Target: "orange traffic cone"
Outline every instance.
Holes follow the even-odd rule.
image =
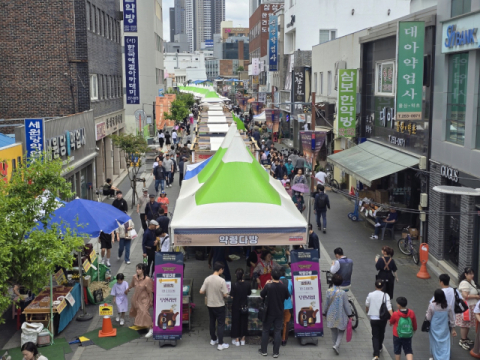
[[[426,261],[422,261],[421,264],[421,266],[419,272],[417,273],[417,277],[421,279],[430,279],[430,276],[427,270],[426,263]]]
[[[349,195],[354,196],[355,196],[355,193],[354,188],[352,185],[350,191]]]
[[[116,336],[117,332],[117,329],[113,328],[110,316],[104,316],[103,321],[102,328],[99,332],[99,336],[100,338],[107,337],[111,337]]]

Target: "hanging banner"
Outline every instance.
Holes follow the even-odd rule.
[[[27,157],[31,157],[33,158],[41,156],[45,148],[45,136],[44,119],[24,119],[25,138],[25,142]]]
[[[136,0],[125,0],[123,1],[124,9],[124,32],[137,32],[137,7]]]
[[[126,92],[126,104],[140,104],[139,93],[140,95],[139,80],[139,73],[138,50],[138,36],[124,36],[125,54],[125,64]]]
[[[422,120],[422,96],[423,92],[424,50],[425,24],[421,21],[416,22],[399,22],[397,38],[397,62],[398,66],[397,77],[396,106],[396,120]]]
[[[155,281],[154,290],[155,297],[154,302],[154,319],[153,336],[155,340],[177,340],[182,338],[183,294],[183,265],[184,261],[182,253],[172,252],[157,252],[155,256],[155,272],[154,277]]]
[[[291,268],[293,287],[293,291],[292,295],[294,314],[293,312],[295,337],[312,337],[323,336],[322,303],[320,277],[319,258],[318,251],[314,249],[307,249],[303,250],[291,250]]]
[[[303,154],[308,164],[312,167],[313,160],[317,155],[320,151],[326,139],[326,132],[317,131],[313,131],[309,130],[310,131],[300,131],[300,137],[302,145]]]
[[[278,71],[278,45],[277,47],[278,39],[278,16],[270,15],[268,22],[269,24],[269,71]]]
[[[357,97],[356,93],[357,83],[357,69],[340,69],[338,79],[338,112],[336,124],[338,137],[355,137],[356,121],[356,103]]]

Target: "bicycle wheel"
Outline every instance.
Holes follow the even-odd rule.
[[[337,191],[336,190],[340,189],[340,187],[338,181],[334,179],[331,179],[329,184],[333,191]]]
[[[412,244],[411,251],[411,252],[414,263],[418,265],[419,261],[419,255],[417,250]]]
[[[350,305],[353,316],[352,319],[352,329],[356,329],[358,326],[358,313],[354,304],[352,300],[349,300]]]
[[[408,246],[407,241],[405,238],[402,238],[397,241],[398,246],[399,250],[404,254],[407,255],[411,255],[411,252]]]

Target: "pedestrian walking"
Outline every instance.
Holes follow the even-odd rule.
[[[118,262],[122,257],[124,249],[125,251],[125,263],[130,265],[130,251],[132,239],[132,230],[134,230],[134,222],[130,219],[125,224],[118,226],[120,227],[116,230],[116,234],[119,239],[118,257],[117,258]]]
[[[165,133],[164,135],[163,130],[159,130],[158,136],[159,142],[159,146],[161,151],[162,150],[164,145],[165,137]]]
[[[162,252],[169,252],[170,250],[170,239],[168,234],[165,230],[161,229],[160,232],[160,237],[158,245],[159,245],[159,251]]]
[[[128,283],[123,279],[125,278],[123,273],[117,273],[116,278],[117,282],[113,286],[110,295],[113,296],[113,301],[116,305],[117,311],[116,321],[120,323],[121,326],[123,326],[125,321],[125,314],[128,310],[128,297],[125,293],[128,289]]]
[[[302,154],[300,154],[297,158],[295,164],[294,163],[295,169],[295,171],[298,175],[298,171],[301,170],[303,174],[304,173],[305,173],[306,160]]]
[[[293,310],[293,304],[291,296],[293,291],[293,284],[291,280],[286,278],[285,268],[281,266],[280,271],[280,282],[285,285],[286,285],[290,296],[290,298],[285,300],[284,305],[283,325],[282,338],[282,346],[286,345],[288,337],[289,325],[291,318]]]
[[[295,192],[292,198],[292,200],[297,208],[302,214],[305,209],[305,203],[304,199],[303,194],[299,192]]]
[[[375,280],[375,291],[369,293],[366,300],[366,311],[369,317],[372,331],[373,360],[377,360],[379,358],[380,352],[383,346],[386,325],[388,320],[382,320],[380,317],[380,308],[384,302],[388,311],[391,316],[392,312],[391,302],[389,295],[383,291],[384,283],[382,280]]]
[[[142,241],[143,257],[147,259],[147,274],[152,277],[153,269],[151,265],[154,264],[155,259],[155,252],[158,241],[156,239],[156,234],[155,232],[158,226],[158,222],[154,220],[150,220],[148,229],[144,232]]]
[[[210,335],[211,339],[210,344],[213,346],[217,345],[217,350],[222,350],[226,349],[230,346],[224,342],[223,336],[225,324],[225,302],[224,298],[228,296],[228,291],[225,280],[219,276],[223,274],[225,266],[223,262],[215,262],[213,269],[214,270],[213,274],[207,277],[204,281],[200,290],[200,294],[206,294],[206,299],[210,322]]]
[[[167,147],[168,148],[171,144],[171,136],[168,130],[167,132],[166,130],[165,135],[165,144]]]
[[[313,230],[313,228],[312,224],[310,224],[308,225],[309,231],[309,239],[308,246],[310,249],[314,249],[317,250],[319,259],[320,257],[320,245],[318,236]]]
[[[168,217],[163,208],[160,208],[159,211],[159,215],[156,220],[159,225],[159,226],[164,232],[168,233],[170,219]]]
[[[137,209],[137,214],[139,214],[141,222],[142,227],[144,231],[147,229],[147,225],[145,213],[146,207],[149,201],[148,190],[147,188],[143,188],[142,191],[142,196],[138,198]]]
[[[160,208],[160,204],[159,203],[155,201],[155,195],[151,194],[149,196],[149,202],[146,204],[145,209],[145,217],[147,222],[151,220],[153,220],[157,218],[159,213]]]
[[[259,353],[263,356],[268,356],[267,350],[270,328],[274,327],[273,357],[278,359],[281,340],[281,334],[284,316],[284,306],[285,300],[289,299],[290,295],[287,286],[280,282],[280,269],[274,268],[271,274],[271,280],[268,280],[260,294],[261,298],[267,303],[267,308],[265,321],[263,323],[261,346]]]
[[[434,291],[434,299],[433,303],[430,303],[426,314],[426,320],[430,321],[429,339],[430,341],[430,350],[434,360],[450,360],[450,342],[451,344],[450,336],[456,337],[455,320],[452,313],[449,309],[445,294],[440,288]]]
[[[340,287],[344,290],[350,289],[351,285],[351,279],[353,271],[353,260],[345,256],[342,248],[338,247],[339,248],[334,249],[334,253],[336,260],[332,261],[332,264],[330,270],[331,274],[338,274],[342,276],[343,281]]]
[[[393,313],[389,321],[391,327],[393,325],[393,340],[395,360],[400,360],[401,356],[401,351],[403,350],[407,360],[413,360],[412,339],[414,334],[417,329],[417,322],[415,314],[412,310],[407,308],[408,303],[406,297],[398,297],[396,300],[398,310]]]
[[[315,195],[314,208],[314,212],[316,215],[317,228],[320,230],[322,229],[322,220],[323,222],[323,233],[326,234],[327,222],[327,208],[330,209],[330,203],[328,195],[324,193],[324,186],[319,184],[317,187],[317,194]]]
[[[349,318],[352,314],[351,307],[348,301],[348,296],[346,292],[340,288],[343,282],[343,277],[339,274],[333,274],[332,279],[333,287],[328,289],[326,293],[326,302],[327,306],[325,310],[327,327],[331,330],[333,345],[333,349],[338,356],[339,353],[339,349],[347,327]]]
[[[315,174],[315,178],[319,186],[320,185],[325,185],[326,179],[327,174],[325,173],[323,168],[322,168]]]
[[[136,326],[149,328],[148,332],[145,336],[145,338],[150,338],[153,334],[153,322],[150,313],[150,309],[153,305],[153,281],[147,274],[148,269],[146,265],[142,263],[136,264],[136,273],[133,277],[128,289],[124,292],[126,296],[132,289],[136,288],[132,298],[132,302],[129,314],[130,317],[135,318],[134,325]]]
[[[165,174],[166,183],[166,187],[171,187],[172,178],[172,174],[174,170],[174,167],[173,162],[170,157],[170,154],[167,154],[165,159],[163,163],[163,165],[165,169],[166,175]]]
[[[232,299],[232,326],[231,330],[232,344],[236,346],[245,345],[245,336],[247,335],[248,325],[248,296],[251,295],[251,283],[244,280],[244,271],[242,268],[238,268],[235,272],[236,282],[232,284],[230,295]]]
[[[168,207],[169,203],[170,203],[166,193],[164,192],[166,191],[162,191],[156,201],[160,204],[160,207],[164,210],[164,214],[168,214]]]
[[[456,314],[455,326],[460,327],[461,338],[459,342],[459,345],[466,350],[470,350],[471,346],[475,343],[467,337],[470,329],[475,327],[475,319],[474,310],[477,303],[480,299],[480,293],[474,281],[474,272],[472,267],[465,268],[460,277],[460,282],[458,288],[462,295],[463,299],[465,299],[469,308],[465,313],[460,314]]]
[[[171,135],[172,139],[174,145],[177,145],[178,141],[178,137],[177,132],[174,128]]]
[[[113,201],[112,206],[113,206],[119,210],[124,212],[127,213],[128,211],[128,205],[125,199],[123,199],[123,194],[120,190],[116,192],[116,199]]]
[[[186,163],[187,158],[181,155],[180,154],[179,167],[179,186],[181,186],[183,181],[184,175],[184,171]]]
[[[385,285],[384,291],[393,299],[394,285],[395,281],[399,282],[398,281],[397,268],[395,261],[393,260],[394,250],[388,246],[382,246],[382,257],[376,257],[376,271],[378,269],[377,280],[383,280]]]
[[[293,186],[299,183],[303,183],[303,184],[307,185],[307,180],[305,175],[303,175],[303,173],[302,169],[296,169],[296,174],[293,180],[292,185]]]
[[[287,171],[287,174],[290,180],[294,179],[293,178],[294,172],[294,167],[291,159],[288,159],[286,163],[285,162],[285,167]]]
[[[159,185],[160,187],[163,192],[165,188],[165,181],[167,178],[167,173],[162,161],[159,161],[158,166],[156,166],[153,170],[153,175],[155,179],[155,190],[158,195],[159,189]]]
[[[101,245],[101,250],[102,264],[103,264],[109,267],[111,266],[110,261],[111,252],[112,244],[115,241],[114,232],[113,232],[109,234],[102,231],[99,236],[99,241]]]

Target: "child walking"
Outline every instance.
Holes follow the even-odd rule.
[[[124,279],[124,274],[118,273],[116,277],[117,283],[113,285],[111,293],[113,297],[113,301],[116,303],[117,307],[118,314],[115,321],[120,322],[120,325],[124,325],[125,318],[125,314],[128,310],[128,297],[124,294],[128,288],[128,283]]]
[[[412,342],[412,338],[417,328],[416,316],[412,310],[406,308],[407,304],[407,299],[404,297],[399,297],[396,299],[398,311],[393,313],[390,319],[390,325],[393,326],[393,339],[395,359],[400,360],[402,347],[407,360],[413,360]]]

